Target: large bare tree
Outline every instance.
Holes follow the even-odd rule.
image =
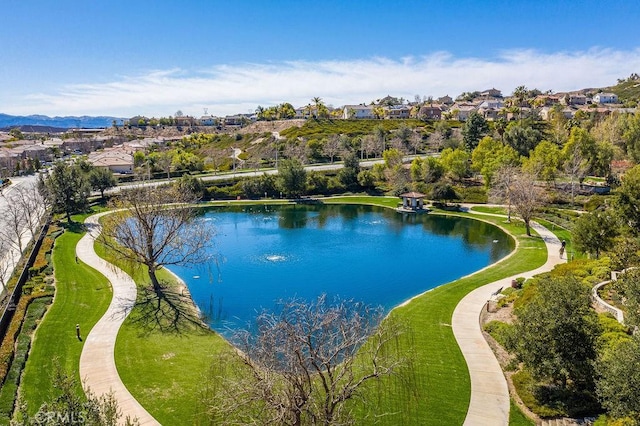
[[[21,253],[23,252],[24,246],[23,240],[29,231],[29,229],[25,215],[20,205],[18,193],[13,193],[9,196],[5,196],[7,206],[5,210],[5,214],[0,217],[0,235],[4,240]]]
[[[500,202],[507,204],[507,222],[511,221],[512,200],[511,191],[515,180],[519,174],[520,168],[509,164],[499,167],[496,171],[489,194],[491,198]]]
[[[515,211],[523,221],[525,225],[527,235],[531,237],[530,222],[541,206],[544,198],[544,193],[536,184],[536,176],[532,174],[523,172],[515,175],[510,187],[510,199],[513,205]]]
[[[383,310],[351,301],[337,300],[331,304],[324,295],[311,302],[296,300],[281,302],[278,312],[264,312],[257,318],[255,330],[240,332],[235,339],[239,350],[237,356],[216,360],[203,394],[206,413],[214,424],[336,425],[353,423],[353,405],[348,401],[366,399],[365,385],[377,379],[404,371],[410,364],[411,348],[399,349],[398,340],[408,329],[392,318],[383,319]]]
[[[162,288],[156,273],[160,267],[174,265],[198,265],[210,259],[207,248],[212,242],[213,232],[211,227],[194,222],[197,211],[193,204],[197,200],[194,195],[176,186],[140,186],[127,191],[123,191],[114,203],[116,211],[106,216],[104,221],[100,241],[110,250],[123,260],[146,267],[154,290],[158,295],[162,295]]]

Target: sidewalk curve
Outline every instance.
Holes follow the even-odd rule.
[[[510,397],[506,380],[502,370],[493,352],[483,336],[479,319],[483,308],[494,292],[511,285],[511,281],[519,276],[527,278],[551,270],[555,265],[566,261],[559,257],[560,242],[551,231],[536,223],[532,222],[532,228],[544,239],[547,250],[547,260],[544,265],[534,270],[522,273],[496,281],[478,288],[466,295],[455,308],[452,319],[452,327],[454,335],[466,361],[470,376],[471,386],[471,397],[464,425],[470,426],[509,425]]]
[[[101,273],[110,281],[113,291],[113,296],[109,307],[104,315],[95,325],[86,338],[80,359],[80,376],[84,386],[89,388],[98,397],[113,390],[119,407],[125,417],[137,418],[141,425],[157,425],[161,424],[149,414],[130,393],[120,379],[115,362],[115,345],[118,332],[120,327],[135,304],[137,291],[135,281],[123,271],[99,257],[94,250],[94,241],[100,233],[100,227],[97,220],[106,212],[89,217],[84,221],[88,231],[81,239],[76,246],[76,253],[78,258]]]

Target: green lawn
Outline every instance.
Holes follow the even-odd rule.
[[[510,405],[510,409],[509,426],[534,426],[535,422],[527,417],[511,399]]]
[[[28,402],[30,411],[35,413],[41,404],[49,400],[53,392],[52,376],[54,360],[58,360],[60,364],[65,370],[74,372],[78,383],[78,393],[82,392],[78,366],[83,343],[76,338],[76,324],[80,324],[82,336],[86,336],[94,325],[105,312],[111,300],[112,293],[110,285],[104,276],[81,262],[75,264],[75,246],[84,233],[77,225],[57,238],[52,257],[54,268],[56,287],[54,302],[37,330],[24,373],[21,388],[23,399]],[[73,220],[82,221],[85,216],[76,216]]]
[[[506,216],[507,215],[507,211],[504,207],[482,206],[472,206],[471,210],[476,212],[494,214],[504,215]]]

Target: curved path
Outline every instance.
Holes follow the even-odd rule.
[[[138,402],[130,393],[120,379],[116,366],[114,358],[116,338],[120,327],[135,304],[137,291],[135,283],[130,276],[118,268],[99,257],[94,250],[94,241],[101,231],[98,222],[99,217],[107,213],[101,213],[87,218],[85,222],[88,231],[77,244],[76,253],[78,258],[101,273],[110,281],[113,291],[113,295],[111,303],[103,317],[97,322],[86,338],[80,358],[80,376],[85,388],[89,388],[97,396],[113,391],[121,411],[125,417],[138,418],[141,425],[160,425]]]
[[[502,370],[493,352],[483,336],[479,318],[483,308],[494,292],[511,285],[511,281],[518,277],[528,278],[540,273],[550,271],[555,265],[566,261],[559,257],[560,242],[553,233],[536,223],[532,223],[532,228],[544,239],[547,249],[547,260],[544,265],[534,270],[522,273],[496,281],[478,288],[465,296],[455,308],[452,319],[452,330],[466,361],[470,376],[471,384],[471,397],[464,425],[489,425],[496,426],[509,424],[510,397],[506,380]]]

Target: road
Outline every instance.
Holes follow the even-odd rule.
[[[233,172],[227,172],[213,175],[195,176],[204,181],[219,181],[244,177],[255,177],[265,175],[263,174],[273,175],[277,174],[277,169],[261,169],[259,170],[237,170]],[[121,185],[104,192],[111,193],[117,192],[123,189],[129,189],[134,187],[138,187],[142,185],[159,186],[167,183],[166,179],[161,180],[147,181],[140,181],[129,184]],[[306,171],[323,171],[338,170],[344,167],[342,163],[333,163],[331,164],[323,164],[309,165],[304,167]],[[371,160],[361,160],[359,164],[361,168],[371,168],[374,164],[384,163],[384,159],[375,159]],[[416,158],[425,158],[425,155],[410,155],[404,157],[404,162],[409,162]]]

